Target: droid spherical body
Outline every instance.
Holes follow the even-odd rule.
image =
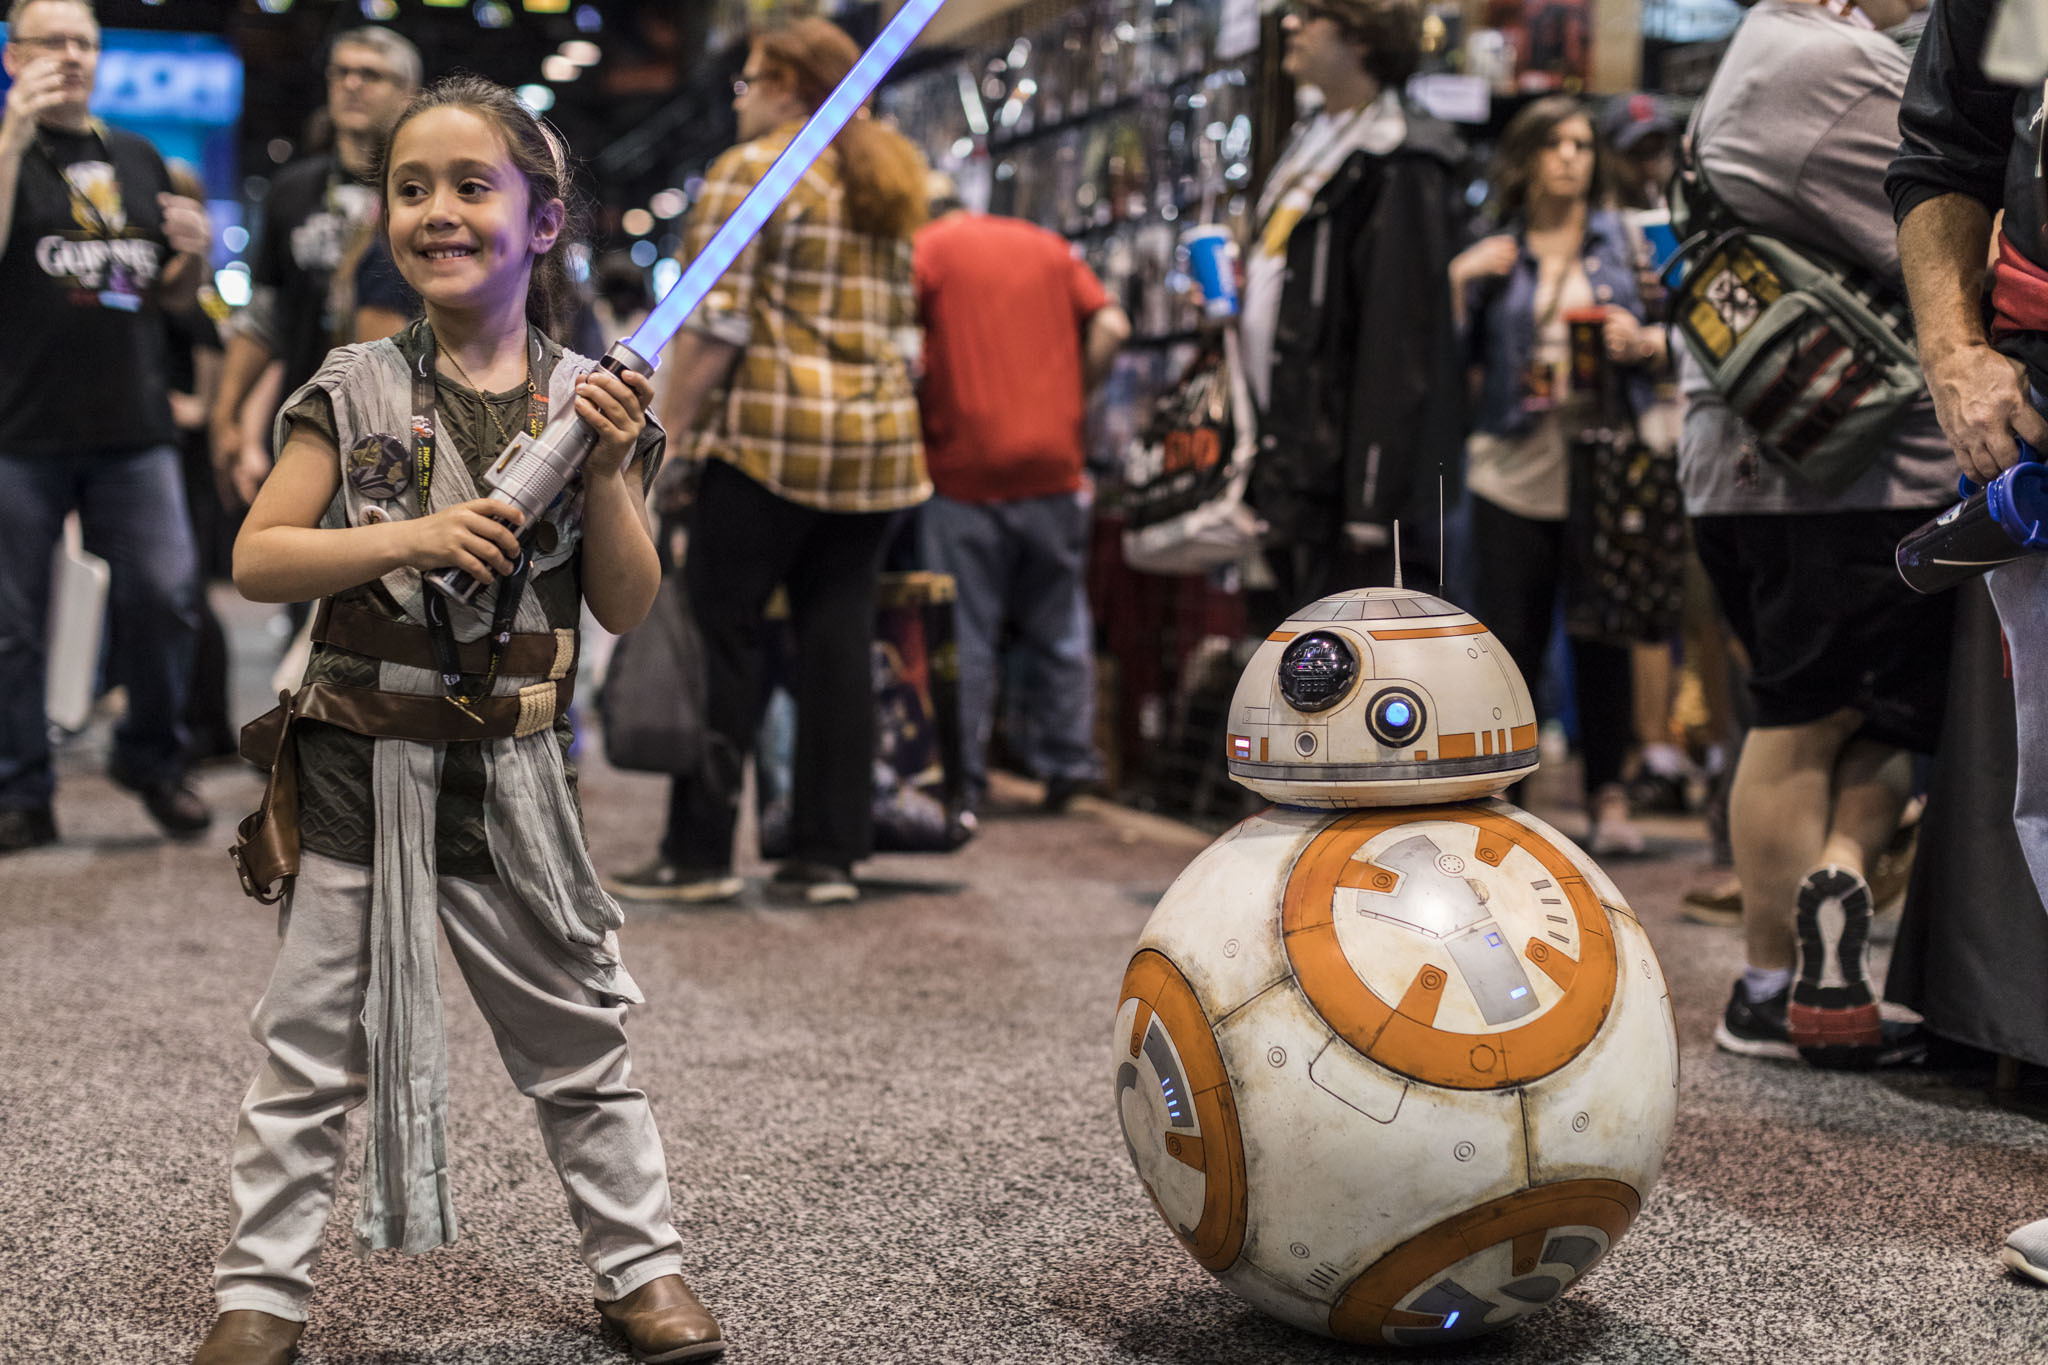
[[[1367,728],[1420,725],[1396,745],[1348,734],[1306,780],[1310,800],[1331,801],[1346,788],[1371,802],[1339,810],[1280,805],[1242,823],[1196,858],[1158,904],[1126,972],[1113,1038],[1117,1104],[1127,1146],[1155,1205],[1190,1253],[1240,1295],[1283,1320],[1348,1340],[1406,1345],[1461,1339],[1501,1327],[1554,1301],[1627,1231],[1654,1182],[1675,1116],[1678,1053],[1668,993],[1649,941],[1614,885],[1585,854],[1547,824],[1498,799],[1397,805],[1402,773],[1427,792],[1479,780],[1479,772],[1416,771],[1489,695],[1501,698],[1501,720],[1529,725],[1527,690],[1499,647],[1464,652],[1480,631],[1358,643],[1355,672],[1330,710],[1358,706]],[[1383,589],[1326,599],[1286,625],[1251,664],[1232,713],[1234,747],[1247,696],[1264,699],[1271,739],[1319,712],[1294,707],[1289,692],[1317,699],[1286,660],[1278,635],[1416,621],[1402,630],[1477,623],[1430,597]],[[1311,617],[1320,606],[1415,601],[1428,617]],[[1494,787],[1533,767],[1533,741],[1495,747]],[[1392,662],[1375,645],[1425,643],[1433,652]],[[1393,686],[1422,711],[1407,717],[1374,696]]]

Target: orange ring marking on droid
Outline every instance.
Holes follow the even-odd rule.
[[[1298,632],[1275,631],[1267,636],[1268,642],[1284,643],[1296,638]]]
[[[1547,1237],[1546,1230],[1537,1229],[1518,1234],[1513,1239],[1511,1255],[1511,1272],[1519,1277],[1533,1273],[1539,1263],[1539,1257]]]
[[[1478,755],[1476,733],[1467,732],[1460,734],[1440,734],[1438,738],[1438,750],[1440,758],[1445,759],[1471,758]]]
[[[1480,861],[1497,868],[1515,845],[1515,840],[1492,830],[1482,830],[1476,846],[1475,855]]]
[[[1442,1318],[1394,1307],[1418,1288],[1464,1258],[1504,1242],[1513,1242],[1513,1257],[1519,1268],[1526,1247],[1536,1247],[1529,1255],[1538,1257],[1551,1229],[1580,1226],[1596,1228],[1607,1236],[1610,1248],[1626,1231],[1640,1210],[1640,1196],[1632,1186],[1609,1179],[1580,1179],[1526,1189],[1453,1216],[1394,1247],[1347,1285],[1330,1310],[1329,1326],[1334,1336],[1351,1342],[1390,1343],[1389,1328],[1442,1326]]]
[[[1367,632],[1373,640],[1388,641],[1463,636],[1486,633],[1488,628],[1481,623],[1472,622],[1461,625],[1443,627],[1384,630],[1371,630]]]
[[[1129,1048],[1130,1055],[1134,1059],[1140,1055],[1145,1034],[1153,1014],[1151,1006],[1140,999],[1136,1013]]]
[[[1200,1171],[1205,1170],[1205,1147],[1201,1137],[1181,1134],[1169,1134],[1166,1143],[1167,1154],[1190,1168]]]
[[[1339,875],[1337,886],[1390,895],[1395,894],[1402,876],[1401,872],[1355,858],[1348,861]]]
[[[1562,991],[1569,992],[1575,979],[1579,963],[1539,939],[1531,938],[1524,950],[1524,956],[1555,983]]]
[[[1184,1066],[1197,1121],[1204,1179],[1203,1211],[1192,1232],[1184,1232],[1168,1218],[1168,1223],[1203,1267],[1220,1274],[1237,1261],[1246,1235],[1248,1183],[1240,1123],[1231,1086],[1212,1028],[1190,984],[1169,959],[1155,950],[1143,949],[1134,956],[1126,972],[1117,1007],[1134,998],[1157,1013]],[[1183,1144],[1190,1135],[1177,1134]]]
[[[1507,816],[1474,804],[1421,808],[1369,808],[1339,817],[1313,839],[1291,869],[1283,897],[1283,939],[1291,966],[1306,998],[1331,1029],[1358,1051],[1410,1079],[1460,1089],[1495,1089],[1540,1078],[1564,1066],[1591,1042],[1607,1015],[1616,987],[1616,948],[1602,908],[1581,873],[1555,845]],[[1359,976],[1341,948],[1334,922],[1334,895],[1357,850],[1388,828],[1430,821],[1478,826],[1484,848],[1490,840],[1524,849],[1549,873],[1577,918],[1581,949],[1572,987],[1546,1011],[1524,1025],[1481,1035],[1454,1034],[1417,1022],[1377,995]],[[1484,1042],[1499,1055],[1485,1070],[1476,1067],[1471,1044]]]
[[[1535,747],[1538,741],[1538,728],[1534,723],[1512,727],[1509,732],[1509,741],[1514,752]]]
[[[1400,1002],[1399,1013],[1426,1026],[1432,1025],[1442,1001],[1442,995],[1447,979],[1441,968],[1426,965],[1419,971]]]

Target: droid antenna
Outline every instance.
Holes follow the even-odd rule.
[[[1397,518],[1393,523],[1393,587],[1399,589],[1403,587],[1402,571],[1400,549],[1400,524]]]
[[[1445,576],[1447,572],[1447,557],[1446,522],[1444,487],[1444,477],[1440,468],[1439,481],[1439,591],[1441,596],[1445,591]]]

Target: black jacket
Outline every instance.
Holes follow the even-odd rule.
[[[1885,180],[1899,222],[1924,201],[1953,192],[1975,198],[1992,211],[2005,210],[2003,233],[2020,253],[2036,265],[2048,265],[2048,190],[2037,172],[2041,165],[2043,92],[2039,85],[2021,89],[1995,83],[1983,73],[1981,57],[1997,0],[1944,0],[1934,7],[1918,48],[1900,112],[1901,146]],[[2027,334],[2002,341],[1999,348],[2026,361],[2037,385],[2048,382],[2048,334]]]
[[[1403,521],[1404,557],[1435,561],[1440,485],[1445,506],[1456,502],[1461,481],[1464,402],[1447,269],[1460,235],[1455,173],[1464,150],[1447,125],[1407,106],[1408,133],[1402,144],[1384,156],[1357,151],[1332,175],[1290,237],[1273,350],[1269,399],[1249,496],[1281,542],[1336,545],[1345,523]]]

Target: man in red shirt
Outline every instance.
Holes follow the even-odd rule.
[[[1091,495],[1084,472],[1083,428],[1088,393],[1104,378],[1131,325],[1064,238],[1016,219],[966,213],[949,181],[935,186],[932,221],[915,239],[915,279],[925,340],[920,405],[928,468],[936,493],[920,512],[920,545],[925,565],[955,577],[963,757],[968,810],[977,808],[987,788],[986,751],[998,688],[997,646],[1008,621],[1028,659],[1018,748],[1028,767],[1046,782],[1046,805],[1055,810],[1101,774],[1095,749],[1092,630],[1084,589]]]

